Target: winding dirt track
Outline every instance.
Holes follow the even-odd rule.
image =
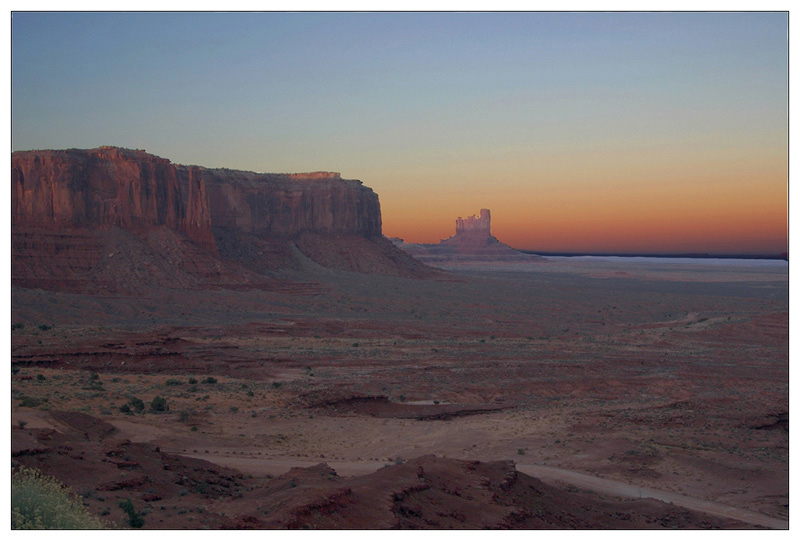
[[[544,481],[557,481],[569,483],[578,487],[592,490],[610,495],[631,498],[650,498],[669,503],[695,511],[701,512],[721,517],[734,519],[751,524],[777,529],[789,529],[788,521],[747,510],[666,491],[636,486],[572,471],[547,466],[528,464],[517,464],[517,469],[521,472],[537,477]]]
[[[538,478],[546,482],[557,482],[568,483],[577,487],[624,498],[650,498],[669,503],[695,511],[774,529],[789,529],[788,521],[747,510],[666,491],[642,487],[568,470],[542,465],[517,463],[516,467],[518,471]],[[279,475],[294,467],[309,467],[320,463],[320,460],[304,461],[289,457],[262,458],[222,456],[218,455],[181,453],[185,456],[203,459],[220,465],[234,468],[246,473]],[[329,461],[324,461],[342,476],[352,476],[369,474],[389,463],[381,461],[374,462],[356,461]]]

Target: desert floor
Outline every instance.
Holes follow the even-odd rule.
[[[484,461],[512,459],[519,470],[569,487],[708,503],[765,526],[782,527],[788,519],[788,413],[789,409],[788,266],[785,262],[701,262],[551,258],[526,266],[460,268],[426,281],[334,271],[310,264],[301,273],[280,276],[315,286],[295,291],[143,291],[140,298],[98,297],[12,288],[12,423],[34,428],[54,425],[48,410],[77,410],[111,422],[125,439],[158,444],[162,450],[201,458],[248,473],[278,475],[293,467],[326,462],[341,475],[355,475],[426,454]],[[135,396],[148,405],[156,395],[167,399],[168,413],[123,414],[119,409]]]

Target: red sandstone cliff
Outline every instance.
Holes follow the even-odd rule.
[[[215,249],[207,200],[202,182],[187,182],[186,193],[181,193],[176,168],[167,160],[136,150],[103,147],[91,150],[40,151],[16,152],[12,154],[12,225],[17,226],[32,226],[58,229],[64,227],[99,227],[116,226],[126,229],[145,229],[156,226],[164,226],[182,232],[208,249]]]
[[[407,275],[425,274],[426,268],[396,249],[382,237],[379,196],[358,181],[341,179],[338,173],[266,174],[178,165],[138,150],[103,147],[90,150],[56,150],[16,152],[12,154],[12,283],[26,287],[96,292],[123,292],[150,285],[173,287],[267,287],[275,281],[265,275],[274,270],[302,267],[302,256],[322,265],[346,270]]]
[[[338,173],[280,174],[261,174],[240,171],[197,169],[209,195],[210,211],[214,227],[232,229],[259,235],[294,237],[308,231],[323,234],[345,234],[373,238],[381,236],[381,220],[379,200],[377,194],[357,180],[343,180]]]

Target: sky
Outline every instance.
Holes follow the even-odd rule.
[[[788,16],[785,12],[577,13],[86,13],[13,12],[11,22],[11,150],[87,148],[109,145],[143,149],[176,163],[266,172],[336,171],[362,181],[380,196],[384,234],[413,242],[437,242],[454,234],[456,220],[491,208],[493,235],[515,248],[547,252],[774,254],[788,251]]]

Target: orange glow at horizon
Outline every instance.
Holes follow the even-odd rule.
[[[778,169],[758,176],[746,170],[723,178],[696,175],[679,181],[669,178],[644,184],[640,182],[530,183],[527,188],[521,183],[512,188],[476,191],[468,189],[450,194],[440,190],[425,201],[415,200],[411,194],[394,193],[392,198],[381,196],[384,235],[403,238],[408,243],[436,243],[455,234],[455,218],[477,214],[481,207],[492,210],[492,234],[502,242],[518,249],[546,252],[764,254],[780,254],[788,251],[788,173]]]

